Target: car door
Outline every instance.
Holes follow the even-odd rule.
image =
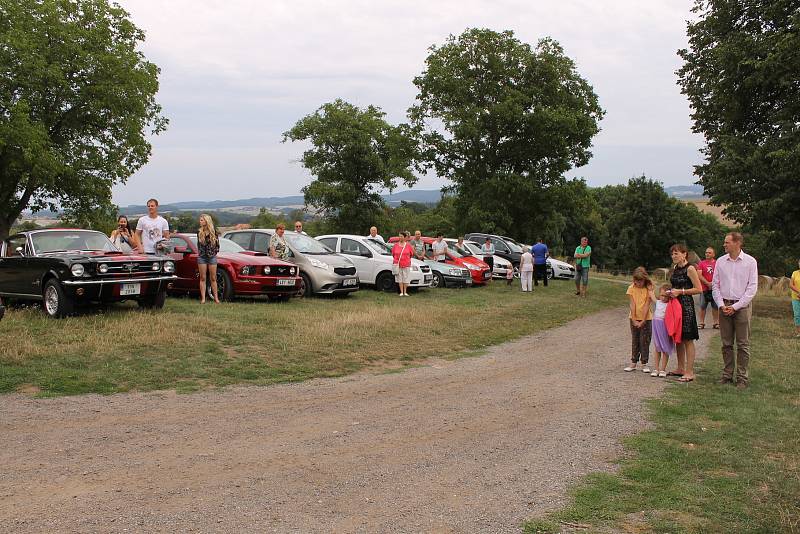
[[[262,253],[269,254],[269,245],[271,237],[271,234],[263,232],[253,232],[253,238],[252,243],[250,247],[244,247],[250,250]]]
[[[319,241],[332,250],[336,252],[340,252],[338,245],[338,237],[325,237],[323,238],[318,238]]]
[[[375,262],[373,259],[372,252],[363,244],[353,239],[342,237],[340,243],[340,253],[344,255],[353,262],[356,268],[359,279],[362,283],[374,284],[376,275],[375,268]]]
[[[199,272],[197,266],[197,259],[198,255],[191,243],[182,236],[173,236],[169,239],[174,251],[169,255],[175,261],[176,269],[175,273],[178,278],[174,283],[174,288],[186,290],[198,290],[198,286]],[[174,252],[175,247],[184,247],[190,253],[185,253]]]
[[[251,239],[254,232],[236,232],[228,235],[228,239],[229,239],[239,245],[246,250],[252,250],[252,243]]]
[[[0,256],[0,293],[9,294],[31,294],[31,288],[26,281],[29,277],[27,275],[27,259],[25,255],[30,253],[30,249],[27,246],[27,237],[21,234],[10,237],[3,243],[2,250],[2,256]],[[21,248],[22,252],[17,250]]]

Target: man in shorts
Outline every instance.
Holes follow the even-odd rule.
[[[587,238],[585,236],[581,238],[581,244],[575,250],[574,254],[576,271],[575,275],[576,295],[586,297],[591,254],[592,250]]]

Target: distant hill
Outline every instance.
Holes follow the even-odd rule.
[[[670,186],[664,188],[666,193],[672,197],[683,199],[696,199],[705,198],[703,186],[693,184],[692,185],[678,186]]]

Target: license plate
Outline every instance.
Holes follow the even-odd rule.
[[[141,284],[137,283],[133,283],[129,284],[122,284],[120,288],[120,296],[132,295],[136,295],[140,294],[141,290]]]
[[[465,281],[467,285],[469,285],[473,283],[472,279],[468,279]]]
[[[342,284],[344,286],[356,286],[358,282],[358,278],[353,278],[351,279],[345,279]]]
[[[277,284],[279,286],[294,286],[295,284],[295,280],[293,279],[278,279]]]
[[[484,273],[484,279],[487,279],[491,277],[491,272],[488,271]]]
[[[424,275],[424,282],[428,282],[432,281],[432,276],[430,275]]]

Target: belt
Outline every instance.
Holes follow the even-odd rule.
[[[723,303],[727,306],[730,306],[738,302],[740,300],[736,299],[738,300],[723,299]]]

